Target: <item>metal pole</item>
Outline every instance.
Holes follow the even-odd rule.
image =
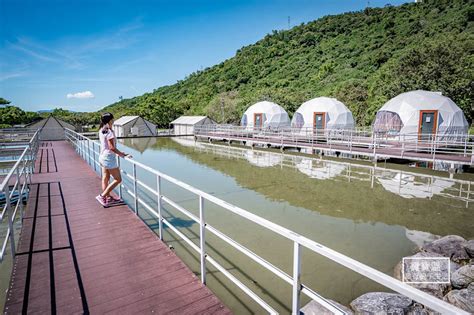
[[[162,241],[163,239],[163,222],[162,213],[161,208],[162,210],[161,196],[162,198],[161,191],[161,178],[158,174],[157,176],[157,195],[158,193],[157,200],[158,209],[159,221],[159,236]]]
[[[133,179],[134,199],[134,210],[136,215],[138,215],[138,204],[137,185],[136,164],[133,163]]]
[[[122,183],[118,185],[119,194],[119,198],[122,199]],[[121,161],[120,163],[121,159],[119,157],[118,159],[118,164],[119,172],[121,172]]]
[[[20,210],[20,214],[21,222],[23,219],[23,204],[22,200],[23,196],[22,193],[23,193],[22,189],[19,188],[23,187],[21,185],[20,166],[19,164],[16,171],[17,181],[17,188],[19,199],[18,199]]]
[[[292,315],[299,315],[300,311],[300,304],[301,282],[301,252],[300,243],[294,242],[293,265],[293,277],[292,300]]]
[[[92,142],[93,159],[93,166],[95,173],[96,171],[96,167],[95,152],[95,142]]]
[[[87,140],[88,154],[88,162],[90,166],[91,163],[91,155],[90,144],[90,140]]]
[[[201,280],[204,285],[206,282],[206,264],[205,243],[205,229],[206,223],[205,225],[204,208],[204,200],[202,196],[199,196],[199,205],[200,227],[200,258],[201,276]]]
[[[16,250],[14,235],[13,223],[14,223],[13,213],[10,202],[10,195],[9,188],[8,184],[6,185],[5,186],[5,192],[6,210],[8,214],[8,222],[10,233],[10,243],[12,258],[13,259],[15,258]]]
[[[467,209],[469,204],[470,198],[470,190],[471,182],[468,182],[468,188],[466,202],[466,207]]]

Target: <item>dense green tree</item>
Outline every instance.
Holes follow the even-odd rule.
[[[11,103],[11,102],[1,97],[0,98],[0,105],[7,105]]]

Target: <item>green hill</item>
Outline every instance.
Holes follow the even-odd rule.
[[[351,109],[359,125],[369,125],[378,109],[389,99],[399,93],[415,89],[442,91],[444,95],[451,97],[463,110],[470,123],[474,117],[474,82],[474,0],[449,0],[425,1],[420,3],[411,3],[396,7],[389,6],[325,17],[284,31],[275,31],[256,43],[239,49],[234,57],[212,67],[194,73],[172,85],[159,88],[150,93],[130,99],[126,99],[104,108],[117,114],[139,114],[162,126],[167,126],[170,121],[181,114],[205,114],[220,122],[239,122],[241,114],[251,104],[262,99],[271,100],[281,105],[292,115],[302,102],[317,96],[331,96],[340,99]]]

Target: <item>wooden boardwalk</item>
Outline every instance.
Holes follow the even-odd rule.
[[[433,162],[433,161],[466,165],[473,165],[473,157],[472,152],[468,152],[465,156],[459,153],[457,154],[443,153],[439,148],[435,155],[429,152],[429,146],[420,151],[415,150],[412,143],[411,148],[403,149],[400,144],[391,144],[378,147],[375,150],[370,147],[370,141],[364,143],[362,142],[357,145],[350,146],[349,142],[339,141],[333,141],[333,143],[328,143],[323,141],[312,143],[303,137],[296,137],[297,141],[290,138],[273,137],[269,136],[261,137],[254,135],[247,137],[239,135],[233,135],[216,132],[202,132],[198,134],[196,138],[207,139],[256,143],[263,145],[269,145],[277,147],[296,148],[302,148],[316,150],[324,150],[348,154],[365,156],[373,158],[375,156],[382,159],[387,158],[392,158],[416,161]]]
[[[37,163],[23,224],[5,309],[5,314],[34,313],[87,313],[95,314],[110,313],[205,314],[230,314],[229,310],[218,299],[150,229],[126,206],[122,206],[105,209],[94,200],[100,189],[100,179],[76,153],[70,144],[64,141],[42,143],[39,149]]]

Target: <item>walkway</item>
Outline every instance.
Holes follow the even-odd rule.
[[[347,154],[365,156],[371,158],[377,157],[381,159],[385,159],[392,158],[426,162],[441,162],[473,166],[474,162],[473,144],[469,143],[467,151],[464,155],[462,148],[453,148],[439,145],[433,153],[430,145],[422,144],[417,144],[413,141],[411,142],[399,143],[395,141],[389,142],[378,142],[375,149],[372,147],[371,138],[361,139],[359,137],[358,142],[350,142],[347,140],[342,140],[334,139],[329,142],[320,139],[312,141],[308,138],[303,136],[287,136],[283,137],[276,135],[242,134],[235,134],[227,132],[200,130],[196,135],[197,138],[210,140],[227,141],[237,141],[284,148],[300,148],[316,150],[322,150]]]
[[[229,310],[217,298],[151,230],[126,206],[105,209],[93,199],[100,189],[100,179],[66,141],[43,142],[39,149],[37,163],[22,229],[5,308],[6,314],[31,313],[90,313],[94,314],[111,312],[125,314],[131,313],[184,314],[230,314]]]

